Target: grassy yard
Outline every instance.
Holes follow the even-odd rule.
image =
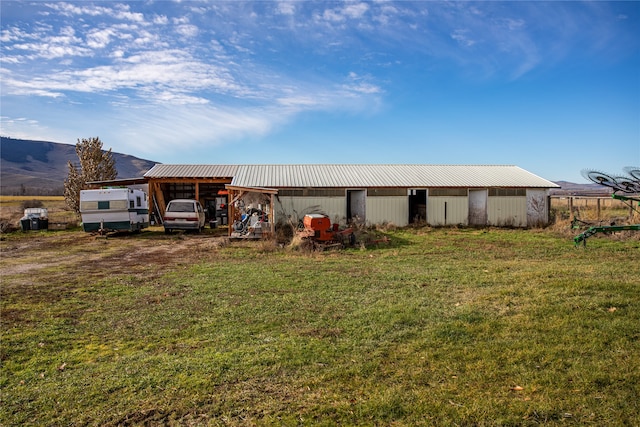
[[[2,359],[0,425],[398,425],[636,425],[640,417],[640,240],[593,237],[585,248],[575,248],[572,239],[550,231],[438,229],[424,228],[388,232],[392,243],[373,248],[317,253],[305,253],[258,244],[212,244],[212,236],[164,236],[159,230],[106,239],[89,239],[78,231],[10,235],[2,240]],[[35,248],[23,249],[31,241],[39,242]],[[144,259],[127,256],[134,250]]]

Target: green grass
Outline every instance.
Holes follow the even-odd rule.
[[[265,250],[265,245],[232,245],[198,252],[197,261],[114,270],[102,262],[75,273],[68,267],[51,266],[31,274],[28,281],[20,274],[2,276],[2,406],[1,425],[120,425],[135,424],[208,425],[634,425],[640,417],[640,344],[639,241],[592,238],[586,248],[574,248],[572,239],[541,231],[428,229],[390,232],[391,244],[373,248],[309,254],[284,250]],[[166,242],[170,237],[155,237],[147,243]]]

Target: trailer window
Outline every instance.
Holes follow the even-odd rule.
[[[141,198],[142,197],[138,196],[136,198],[137,207],[140,207],[141,205]]]
[[[130,200],[129,202],[129,206],[132,210],[135,206],[134,205],[134,201],[132,200]]]

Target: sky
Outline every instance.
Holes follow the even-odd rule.
[[[580,173],[583,168],[621,175],[624,166],[640,166],[640,2],[447,1],[130,1],[25,1],[1,0],[0,134],[10,137],[75,144],[79,139],[99,136],[105,149],[163,163],[178,164],[299,164],[318,163],[401,164],[514,164],[551,181],[587,182]]]

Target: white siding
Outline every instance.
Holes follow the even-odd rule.
[[[366,214],[367,224],[376,224],[389,223],[398,226],[408,226],[409,208],[408,196],[384,196],[382,197],[368,197],[366,203],[367,210]]]
[[[286,222],[289,215],[297,215],[300,220],[307,213],[311,213],[309,209],[319,208],[321,212],[329,216],[332,222],[337,222],[343,224],[346,222],[346,197],[299,197],[279,196],[280,204],[276,200],[275,217],[275,222],[281,221]]]
[[[462,196],[427,196],[427,224],[434,226],[457,225],[467,225],[468,221],[468,197]],[[445,215],[445,202],[446,204],[446,218]]]
[[[526,227],[527,223],[527,198],[525,197],[514,196],[510,197],[500,197],[494,196],[488,198],[487,211],[488,209],[488,224],[494,226],[501,226]]]

